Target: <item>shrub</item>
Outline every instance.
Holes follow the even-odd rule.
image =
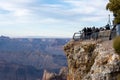
[[[116,53],[120,54],[120,36],[118,36],[114,39],[113,43],[113,47]]]

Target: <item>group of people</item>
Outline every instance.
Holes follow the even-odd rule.
[[[81,39],[92,39],[90,38],[94,39],[98,39],[98,35],[100,31],[109,30],[110,30],[110,27],[108,23],[105,27],[103,27],[97,28],[93,26],[94,27],[85,27],[81,30],[83,31],[79,31],[81,32]]]

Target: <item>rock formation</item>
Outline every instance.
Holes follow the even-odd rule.
[[[87,40],[89,41],[85,40],[87,41],[71,41],[67,44],[65,45],[64,50],[67,58],[68,64],[68,71],[67,80],[120,80],[120,58],[118,54],[116,53],[115,52],[113,48],[112,47],[112,41],[103,41],[99,40],[97,41]]]
[[[43,76],[42,80],[66,80],[67,72],[68,71],[66,67],[62,67],[64,68],[61,68],[59,74],[54,73],[50,72],[49,72],[46,70],[44,70]]]

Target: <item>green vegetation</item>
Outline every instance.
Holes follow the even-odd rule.
[[[109,0],[109,2],[106,6],[106,9],[112,12],[113,12],[114,18],[115,16],[114,20],[114,24],[120,24],[120,0]]]
[[[120,36],[118,36],[114,39],[113,44],[113,48],[115,49],[116,53],[120,54]]]

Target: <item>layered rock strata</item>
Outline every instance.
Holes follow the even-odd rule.
[[[71,41],[67,44],[65,45],[64,50],[67,58],[68,64],[68,71],[67,80],[120,80],[120,58],[118,54],[116,53],[115,52],[113,48],[112,47],[112,41],[93,41],[90,40],[86,41]]]

